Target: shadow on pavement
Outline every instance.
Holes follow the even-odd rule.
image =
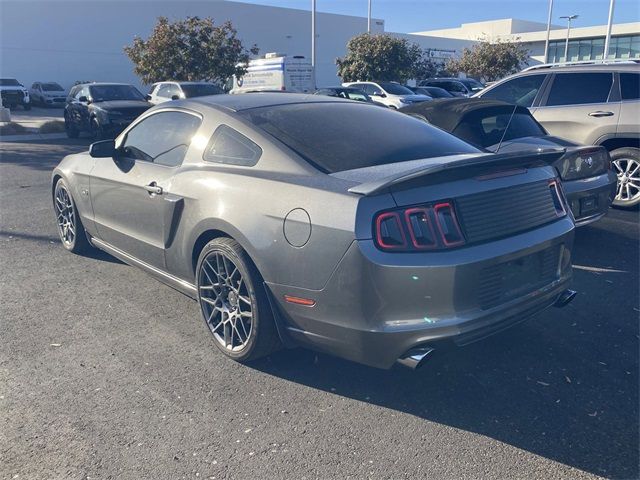
[[[67,155],[87,150],[91,141],[84,139],[70,140],[66,139],[60,140],[35,141],[25,142],[3,142],[0,136],[0,164],[4,164],[11,163],[38,170],[51,170]]]
[[[57,236],[33,234],[8,230],[0,230],[0,240],[4,239],[9,240],[14,239],[12,238],[40,243],[60,244],[60,240]],[[82,254],[83,257],[89,258],[105,262],[119,264],[124,264],[123,262],[101,250],[97,249],[91,249]]]
[[[417,372],[395,366],[391,371],[382,371],[301,349],[283,351],[251,366],[260,371],[317,389],[410,414],[428,421],[480,434],[581,470],[612,478],[638,478],[639,445],[638,438],[638,249],[634,258],[620,258],[616,252],[629,249],[626,242],[638,242],[637,231],[629,230],[620,235],[609,231],[606,218],[592,227],[585,227],[576,233],[575,262],[588,267],[592,258],[607,264],[594,266],[597,271],[575,270],[574,286],[578,291],[601,292],[596,295],[579,295],[573,303],[561,310],[553,308],[514,328],[478,343],[449,352],[438,352]]]

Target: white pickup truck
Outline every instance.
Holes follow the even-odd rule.
[[[2,101],[2,105],[12,110],[16,108],[19,104],[26,110],[31,110],[31,101],[28,90],[14,78],[0,78],[0,97]]]

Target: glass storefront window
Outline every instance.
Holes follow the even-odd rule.
[[[604,38],[588,39],[570,40],[568,52],[568,61],[580,61],[599,60],[603,59],[604,49]],[[632,36],[619,36],[611,38],[609,48],[607,59],[640,59],[640,35],[634,35]],[[565,40],[550,42],[547,62],[551,63],[564,62],[565,44]]]

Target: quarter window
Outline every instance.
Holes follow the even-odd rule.
[[[636,73],[620,73],[620,77],[621,95],[622,100],[636,100],[640,99],[640,74]]]
[[[606,102],[609,96],[613,79],[613,73],[597,72],[592,73],[572,73],[556,74],[546,104],[548,106],[572,105],[602,103]]]
[[[181,165],[192,139],[196,132],[201,122],[200,118],[194,115],[182,112],[172,111],[166,111],[151,115],[140,122],[127,133],[122,149],[124,155],[128,158],[155,163],[161,165],[173,167]]]
[[[545,74],[529,75],[521,76],[505,82],[492,88],[482,95],[482,98],[495,99],[526,107],[531,107],[545,78]]]
[[[224,164],[244,166],[254,166],[258,161],[262,153],[262,149],[256,144],[248,138],[232,128],[225,125],[220,125],[213,134],[204,153],[204,160],[206,161]]]

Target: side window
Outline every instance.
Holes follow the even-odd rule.
[[[452,82],[447,82],[445,88],[446,89],[451,92],[467,93],[467,90],[462,83],[458,82],[450,81]]]
[[[173,96],[176,96],[181,97],[181,90],[179,86],[177,85],[170,84],[169,87],[169,98],[173,98]]]
[[[128,132],[121,148],[124,156],[131,159],[146,161],[161,165],[173,167],[181,165],[191,141],[201,122],[200,118],[194,115],[182,112],[172,111],[166,111],[151,115],[140,122]]]
[[[369,84],[368,86],[370,90],[370,95],[380,95],[384,93],[382,89],[377,85]]]
[[[170,92],[170,85],[168,84],[161,84],[156,95],[160,97],[166,98],[170,98],[171,97]]]
[[[527,75],[515,78],[505,82],[493,88],[482,94],[482,98],[495,99],[526,107],[531,107],[539,91],[547,74],[540,74],[538,75]]]
[[[613,73],[588,72],[590,73],[573,73],[556,74],[545,106],[577,105],[584,104],[603,103],[607,101],[613,80]]]
[[[225,164],[245,166],[254,166],[258,161],[262,153],[262,149],[256,144],[248,138],[232,128],[225,125],[220,125],[215,131],[210,140],[203,157],[205,161]]]
[[[620,77],[621,97],[622,100],[636,100],[640,99],[640,74],[636,73],[619,73]]]
[[[76,93],[74,97],[77,100],[84,96],[87,97],[89,96],[89,89],[86,87],[80,87]]]

